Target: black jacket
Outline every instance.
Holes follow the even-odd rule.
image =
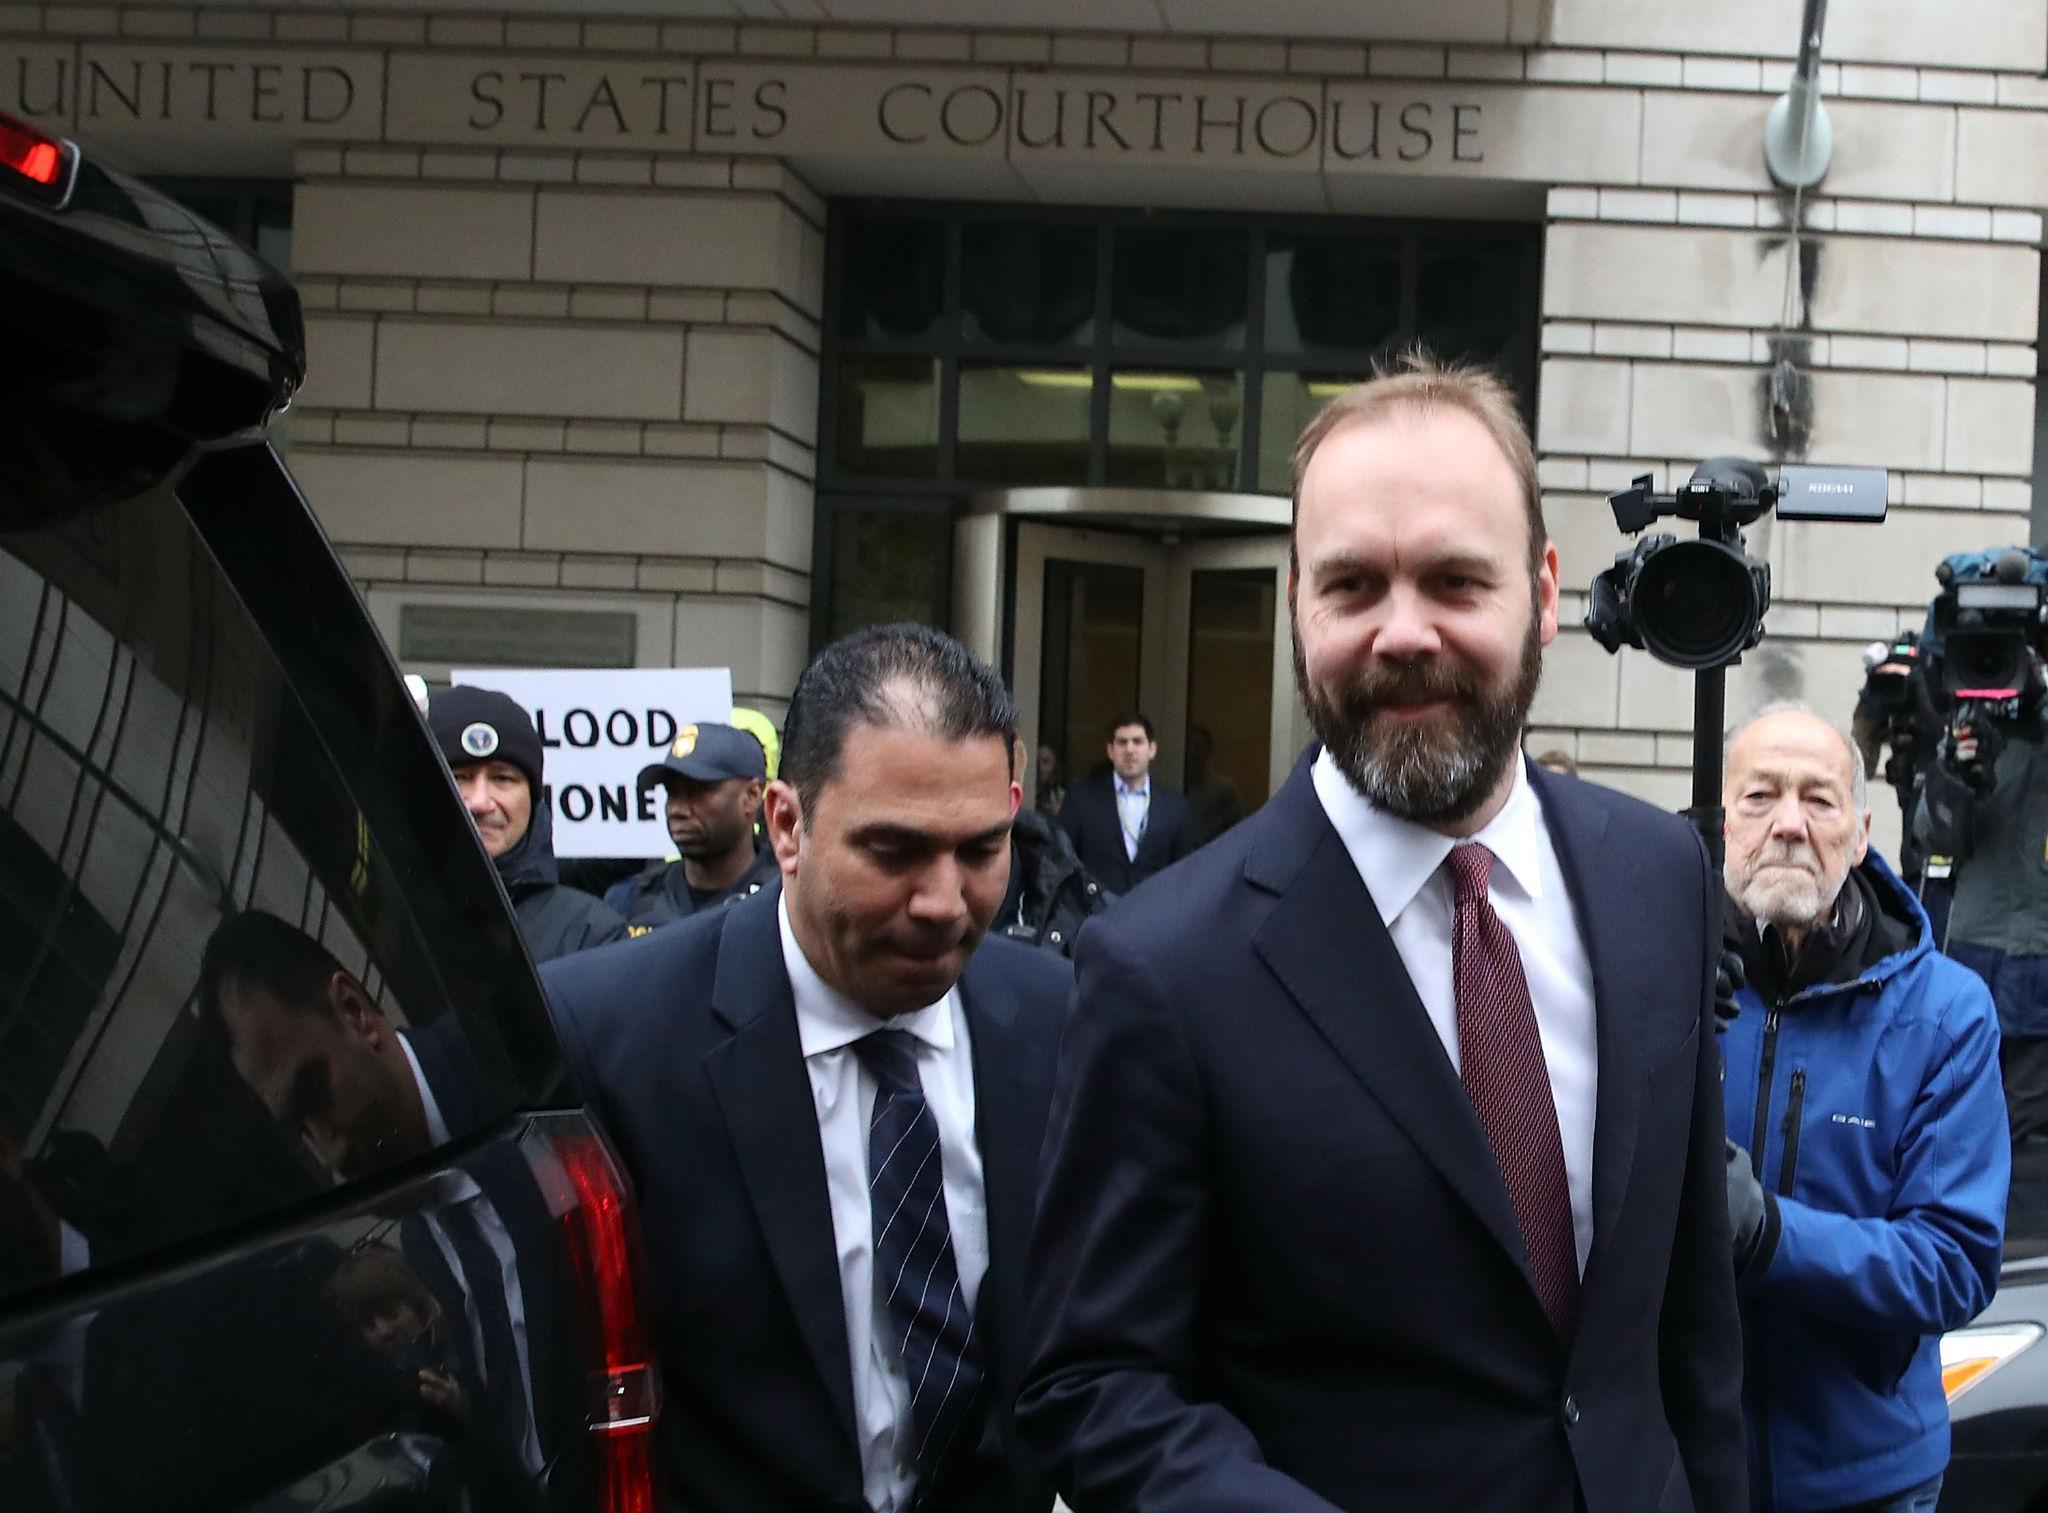
[[[535,964],[626,937],[628,931],[626,921],[592,895],[561,884],[552,844],[551,815],[546,807],[536,803],[527,833],[495,862],[512,904],[520,930]]]
[[[1195,849],[1188,807],[1183,795],[1167,788],[1154,775],[1146,824],[1134,859],[1127,854],[1112,773],[1070,787],[1058,819],[1071,837],[1080,860],[1103,886],[1119,896]]]
[[[1070,956],[1081,925],[1112,903],[1114,895],[1105,890],[1081,862],[1067,833],[1042,814],[1020,809],[1012,830],[1012,880],[995,922],[996,931],[1018,941]]]
[[[761,844],[745,872],[730,887],[700,904],[692,897],[682,860],[654,863],[635,876],[613,886],[605,895],[606,905],[623,914],[629,927],[637,932],[656,927],[747,897],[776,881],[779,871],[773,850]]]

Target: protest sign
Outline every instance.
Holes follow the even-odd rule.
[[[700,722],[729,722],[732,708],[730,669],[486,669],[452,671],[451,682],[504,692],[532,715],[543,748],[545,796],[552,809],[555,852],[562,857],[663,857],[673,852],[664,817],[662,790],[640,793],[635,779],[643,768],[661,760],[687,726]]]

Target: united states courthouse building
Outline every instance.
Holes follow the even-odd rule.
[[[1175,777],[1193,739],[1249,804],[1265,796],[1301,739],[1284,627],[1287,454],[1322,398],[1412,339],[1500,364],[1532,417],[1572,627],[1550,654],[1533,743],[1566,747],[1591,774],[1673,805],[1685,799],[1690,680],[1635,653],[1610,658],[1576,628],[1590,580],[1622,543],[1603,496],[1644,471],[1666,488],[1711,454],[1889,467],[1893,517],[1880,528],[1764,522],[1749,539],[1776,574],[1769,638],[1732,676],[1731,707],[1801,695],[1847,717],[1865,644],[1917,619],[1943,552],[2029,539],[2043,206],[2048,200],[2048,13],[2038,0],[1866,0],[1833,8],[1821,78],[1835,145],[1826,178],[1798,198],[1773,186],[1760,144],[1798,45],[1800,0],[622,0],[438,7],[0,4],[0,102],[175,186],[290,265],[307,307],[313,373],[284,427],[293,467],[405,664],[432,675],[460,665],[730,665],[741,699],[778,711],[810,647],[848,626],[906,616],[950,626],[1006,667],[1034,740],[1085,768],[1112,709],[1150,709]]]

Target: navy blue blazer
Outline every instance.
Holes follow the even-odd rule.
[[[665,1392],[663,1455],[674,1501],[696,1513],[858,1513],[864,1506],[849,1351],[820,1135],[778,931],[779,885],[631,941],[558,959],[542,971],[574,1078],[619,1151],[636,1190]],[[933,1513],[1043,1513],[1052,1500],[1021,1448],[1010,1413],[1026,1356],[1023,1280],[1040,1147],[1071,976],[1062,958],[991,937],[974,954],[960,983],[972,1047],[978,1141],[984,1166],[990,1260],[975,1310],[990,1380],[990,1425],[977,1457],[920,1503]]]
[[[1562,1346],[1536,1297],[1509,1197],[1479,1122],[1352,861],[1314,794],[1305,758],[1272,803],[1087,925],[1077,946],[1077,986],[1048,1134],[1032,1265],[1034,1361],[1019,1404],[1019,1422],[1075,1513],[1501,1513],[1745,1513],[1741,1354],[1724,1186],[1721,1101],[1711,1017],[1720,889],[1687,823],[1599,787],[1532,771],[1592,962],[1598,1028],[1593,1237],[1575,1338]]]
[[[1103,887],[1120,896],[1194,849],[1185,797],[1152,778],[1146,828],[1133,859],[1127,851],[1115,795],[1113,775],[1102,775],[1070,786],[1058,816],[1059,823],[1067,830],[1083,863]]]

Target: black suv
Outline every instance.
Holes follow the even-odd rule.
[[[1941,1346],[1945,1381],[1953,1423],[1953,1454],[1940,1501],[1941,1513],[2044,1513],[2048,1508],[2048,1350],[2041,1343],[2048,1330],[2048,1144],[2030,1140],[2015,1151],[2007,1214],[2004,1259],[1997,1296],[1972,1325],[1946,1335]]]
[[[637,1234],[617,1164],[570,1094],[537,981],[500,888],[385,647],[262,428],[303,377],[297,295],[276,272],[162,194],[83,159],[73,145],[0,115],[0,1509],[646,1509],[655,1506],[655,1386],[638,1283]]]

